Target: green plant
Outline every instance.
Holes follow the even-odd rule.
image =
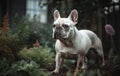
[[[3,57],[4,56],[11,62],[15,61],[15,57],[12,50],[7,46],[5,45],[1,47],[0,48],[0,53]]]
[[[29,72],[33,71],[33,70],[38,68],[40,66],[38,64],[33,61],[29,61],[31,62],[29,63],[24,60],[22,60],[17,62],[13,64],[12,63],[11,69],[18,71],[22,70],[27,71],[31,71]]]
[[[44,48],[46,44],[47,46],[52,48],[53,50],[54,46],[54,42],[56,41],[52,38],[52,27],[51,23],[43,24],[42,24],[38,21],[33,21],[31,22],[30,23],[30,28],[33,28],[31,29],[30,29],[29,42],[30,44],[35,42],[35,41],[37,38],[39,42]]]
[[[48,72],[47,74],[43,69],[40,69],[38,64],[36,62],[32,61],[28,62],[24,60],[19,60],[21,61],[18,61],[12,64],[8,72],[9,75],[12,76],[48,76]]]
[[[30,25],[29,27],[30,23],[28,19],[28,17],[22,16],[24,17],[19,17],[16,13],[16,16],[14,18],[14,27],[12,28],[13,36],[14,37],[16,37],[13,39],[16,39],[12,42],[14,42],[11,46],[18,51],[20,50],[28,44],[28,40],[30,32]],[[15,48],[15,46],[16,46],[16,47]],[[19,47],[18,48],[18,46],[19,46]]]
[[[35,41],[37,38],[39,42],[42,46],[45,46],[47,43],[47,46],[52,48],[54,47],[53,42],[54,44],[54,41],[52,37],[52,28],[51,23],[43,24],[37,19],[36,18],[35,16],[31,21],[29,21],[29,17],[25,16],[24,15],[21,19],[17,14],[14,18],[14,26],[13,30],[14,36],[16,36],[18,40],[19,38],[19,42],[17,42],[18,46],[24,45],[25,46],[27,45],[28,47],[32,47],[32,44],[36,42]]]
[[[7,76],[8,75],[8,71],[10,67],[9,62],[5,57],[0,56],[0,76]]]
[[[27,20],[30,18],[26,17],[19,17],[17,14],[14,19],[14,24],[13,28],[5,32],[0,29],[0,54],[3,58],[3,56],[12,62],[14,61],[14,64],[10,63],[10,64],[6,62],[10,62],[4,59],[0,59],[0,76],[33,76],[48,76],[47,71],[43,69],[39,68],[40,67],[44,68],[46,67],[48,68],[49,66],[49,62],[50,64],[53,60],[54,55],[52,51],[51,53],[51,47],[52,49],[53,45],[53,40],[51,35],[52,33],[51,26],[47,26],[51,24],[42,24],[38,21],[34,19],[31,21]],[[41,46],[43,46],[44,47],[34,48],[31,51],[26,48],[23,48],[29,45],[33,45],[34,44],[36,39],[39,41]],[[15,62],[15,60],[18,60],[18,51],[20,57],[26,60],[27,61],[19,61]],[[41,66],[37,67],[36,67],[36,64]],[[47,47],[44,45],[50,46],[48,47]],[[34,63],[35,60],[35,65]],[[51,31],[48,31],[49,30]]]
[[[29,23],[27,18],[25,17],[19,18],[17,14],[14,19],[14,27],[6,31],[5,31],[1,29],[0,30],[0,45],[1,47],[5,45],[6,46],[13,50],[14,52],[15,53],[21,49],[22,48],[26,46],[29,35]]]
[[[31,49],[33,50],[30,50],[26,48],[25,48],[19,52],[19,55],[20,57],[29,61],[33,60],[33,61],[37,62],[40,66],[40,67],[44,67],[48,65],[49,65],[49,62],[50,64],[53,60],[54,54],[52,53],[50,48],[46,47],[45,48],[41,47],[35,48],[35,47]]]

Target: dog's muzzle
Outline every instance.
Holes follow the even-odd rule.
[[[61,31],[57,30],[54,32],[54,39],[59,39],[61,36],[60,32]]]

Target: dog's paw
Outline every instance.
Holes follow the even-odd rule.
[[[53,71],[49,74],[53,76],[58,76],[59,74],[60,73],[56,72]]]
[[[85,63],[81,68],[82,70],[87,69],[87,65]]]
[[[57,70],[55,70],[50,73],[52,74],[58,74],[60,72]]]

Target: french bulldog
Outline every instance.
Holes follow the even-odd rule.
[[[52,72],[57,73],[59,73],[60,68],[64,58],[70,58],[68,57],[75,59],[73,58],[77,58],[76,68],[75,69],[74,76],[77,76],[78,73],[81,68],[85,66],[85,61],[86,57],[85,56],[91,47],[92,48],[96,49],[95,51],[99,56],[101,66],[102,65],[104,65],[104,58],[103,49],[101,41],[95,33],[89,30],[78,30],[75,25],[77,24],[78,20],[78,11],[75,9],[73,9],[67,18],[61,18],[61,17],[58,10],[55,10],[54,13],[54,18],[53,29],[53,33],[52,35],[54,39],[56,39],[55,47],[56,53],[56,57],[55,59],[56,63],[56,67],[54,71]]]

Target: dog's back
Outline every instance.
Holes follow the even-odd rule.
[[[87,33],[87,35],[90,39],[92,42],[92,44],[96,44],[94,43],[99,42],[101,45],[101,41],[95,33],[89,30],[79,30],[80,32],[84,32],[86,35]]]
[[[96,39],[97,38],[98,38],[96,34],[93,32],[89,30],[80,30],[78,31],[86,33],[91,40],[92,41]]]

